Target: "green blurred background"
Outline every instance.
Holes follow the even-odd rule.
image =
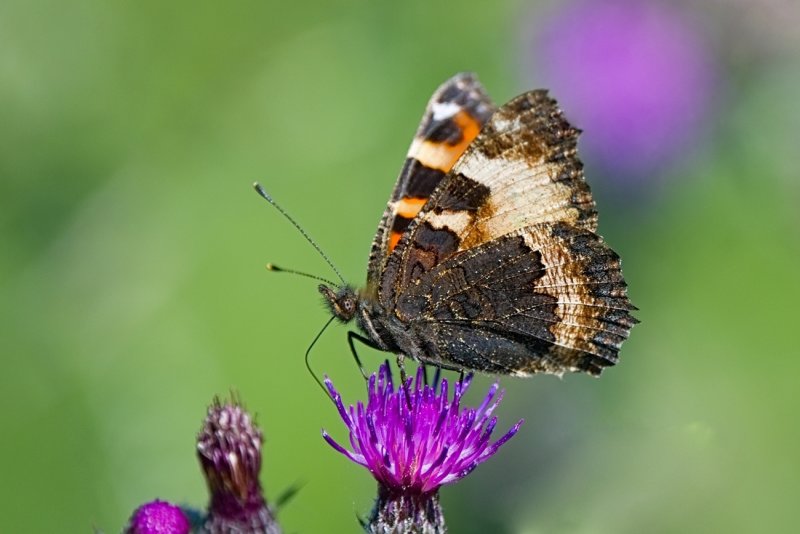
[[[278,515],[286,532],[353,532],[375,493],[373,480],[322,442],[320,428],[345,438],[335,411],[306,372],[301,355],[327,317],[311,281],[264,272],[267,260],[330,277],[327,267],[297,233],[249,188],[258,179],[315,237],[351,282],[362,283],[370,241],[426,100],[436,86],[458,70],[475,70],[498,103],[534,86],[547,85],[530,44],[558,4],[521,2],[340,1],[203,3],[6,1],[0,4],[0,331],[2,358],[0,377],[0,532],[118,532],[136,505],[156,497],[203,506],[207,494],[194,454],[194,439],[212,396],[237,389],[266,431],[262,480],[271,499],[296,482],[304,488]],[[797,530],[800,351],[797,347],[800,243],[798,163],[800,62],[797,6],[792,1],[743,1],[675,4],[704,33],[716,72],[702,129],[689,155],[622,182],[588,158],[587,175],[600,204],[600,231],[620,254],[641,321],[622,351],[622,363],[597,380],[581,376],[508,380],[501,424],[527,419],[518,437],[467,479],[441,492],[452,532],[788,532]],[[349,400],[364,396],[341,326],[327,331],[312,356],[315,369],[331,375]],[[383,356],[366,351],[363,357],[373,369]]]

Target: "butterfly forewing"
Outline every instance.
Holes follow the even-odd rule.
[[[577,138],[580,132],[568,123],[554,100],[548,97],[545,91],[532,91],[515,98],[498,110],[441,184],[420,218],[420,223],[427,222],[435,227],[446,224],[461,235],[459,249],[463,250],[519,228],[542,222],[568,222],[578,227],[592,231],[596,230],[597,214],[588,184],[584,180],[582,163],[577,157]]]
[[[379,278],[389,254],[394,250],[402,235],[444,177],[478,134],[482,126],[492,115],[495,108],[482,86],[471,73],[459,73],[443,84],[435,91],[428,104],[405,161],[375,237],[371,251],[368,273],[368,285],[373,285]]]

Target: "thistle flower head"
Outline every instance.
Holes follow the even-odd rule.
[[[472,375],[454,383],[452,401],[449,394],[450,385],[445,378],[439,385],[425,384],[422,367],[418,370],[415,379],[409,379],[395,390],[388,362],[369,378],[367,402],[345,408],[340,395],[328,378],[325,382],[340,415],[348,428],[352,451],[340,446],[325,430],[322,437],[335,449],[354,462],[367,468],[379,483],[381,491],[412,496],[436,493],[441,486],[461,479],[490,457],[519,430],[522,419],[495,442],[490,439],[498,419],[492,414],[504,395],[495,382],[478,408],[461,408],[461,400],[471,384]]]
[[[189,534],[191,526],[181,508],[168,502],[157,499],[141,506],[134,512],[125,531],[125,534]]]

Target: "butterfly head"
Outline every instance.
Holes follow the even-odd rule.
[[[355,316],[358,310],[358,297],[354,288],[345,285],[335,290],[325,284],[321,284],[318,289],[323,296],[332,314],[339,320],[344,323],[351,321]]]

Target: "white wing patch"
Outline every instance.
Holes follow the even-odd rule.
[[[462,106],[454,102],[449,101],[445,102],[434,102],[431,107],[432,115],[434,121],[444,120],[452,117],[462,109]]]

